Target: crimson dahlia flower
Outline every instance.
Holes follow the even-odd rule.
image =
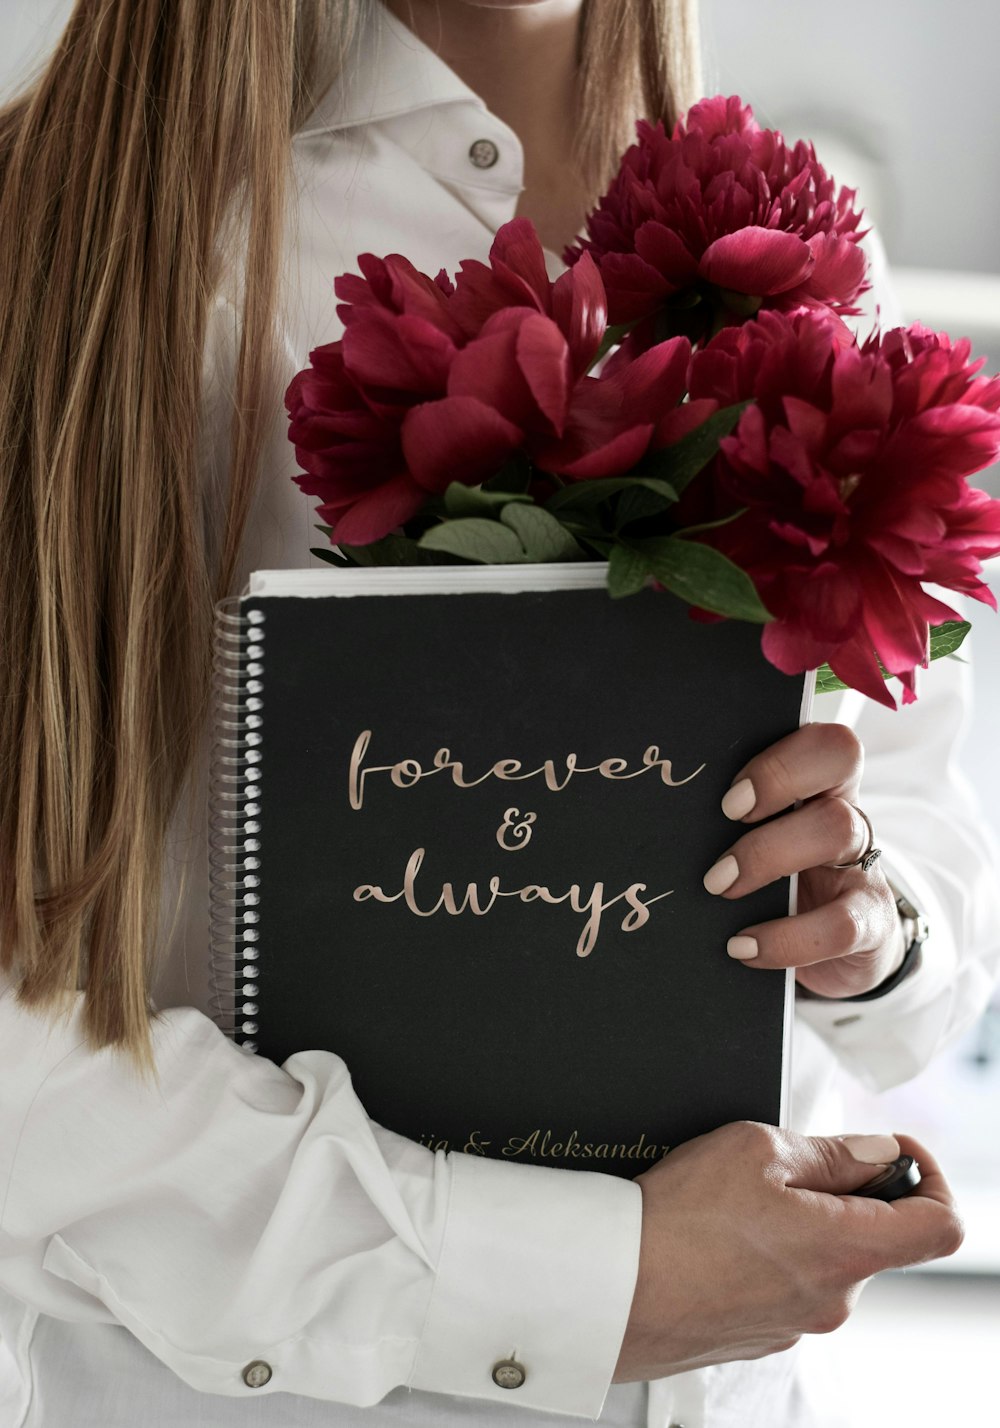
[[[711,469],[689,488],[684,501],[684,524],[743,513],[701,536],[749,573],[774,620],[763,628],[763,649],[770,661],[790,674],[828,662],[843,681],[893,708],[875,656],[904,683],[904,703],[914,699],[914,668],[927,662],[928,626],[957,616],[923,588],[925,582],[947,587],[997,607],[981,577],[981,560],[1000,551],[1000,502],[969,486],[968,479],[1000,454],[1000,380],[976,377],[981,363],[970,363],[970,346],[916,326],[873,337],[863,346],[844,344],[838,328],[809,314],[762,313],[756,322],[725,331],[693,359],[692,395],[726,405],[754,397]]]
[[[626,151],[616,176],[587,223],[587,237],[565,255],[570,264],[588,252],[597,263],[607,291],[612,324],[644,323],[635,333],[642,346],[678,331],[702,341],[721,327],[742,322],[760,308],[824,308],[842,316],[858,313],[854,301],[867,288],[865,256],[858,246],[860,213],[853,208],[854,191],[837,188],[818,161],[811,143],[787,144],[779,132],[761,128],[738,98],[715,97],[694,105],[668,138],[662,124],[638,123],[638,142]]]
[[[587,376],[606,330],[606,297],[595,263],[586,257],[552,284],[546,273],[542,247],[531,223],[517,219],[498,232],[489,264],[464,263],[455,282],[421,274],[402,257],[360,259],[362,275],[337,279],[344,333],[341,339],[310,352],[310,367],[296,374],[286,393],[291,438],[304,473],[294,478],[305,493],[322,497],[318,512],[331,528],[334,542],[370,544],[408,521],[454,480],[475,486],[492,477],[514,453],[523,453],[538,469],[572,480],[621,475],[651,450],[670,444],[716,409],[713,401],[680,404],[687,387],[691,345],[682,337],[661,345],[603,378]]]

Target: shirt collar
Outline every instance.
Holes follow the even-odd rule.
[[[342,73],[322,98],[298,135],[304,136],[366,125],[450,103],[470,104],[485,114],[486,104],[442,60],[382,4],[376,2],[355,41]]]

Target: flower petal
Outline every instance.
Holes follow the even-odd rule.
[[[535,412],[535,402],[518,364],[517,355],[518,326],[495,323],[492,319],[483,334],[469,342],[455,357],[449,373],[447,392],[449,396],[473,397],[496,410],[509,421],[523,428],[530,423]]]
[[[547,455],[539,457],[541,464],[550,471],[572,480],[601,479],[625,474],[633,468],[647,451],[654,429],[651,424],[634,427],[619,434],[600,446],[583,445],[584,454],[575,456],[568,442],[561,450],[554,446],[547,449]]]
[[[584,253],[577,262],[558,279],[552,290],[552,305],[553,315],[569,345],[574,374],[579,377],[586,373],[595,357],[607,327],[607,300],[604,285],[596,265],[588,253]]]
[[[526,318],[517,332],[516,347],[518,364],[539,409],[547,419],[557,436],[562,436],[566,423],[572,377],[568,344],[558,326],[552,321],[539,315]]]
[[[892,710],[896,710],[896,704],[879,667],[873,650],[864,632],[845,642],[829,653],[828,660],[834,673],[847,685],[858,690],[876,702]]]
[[[857,242],[834,233],[818,233],[809,240],[809,247],[816,261],[808,276],[807,285],[810,293],[821,300],[846,305],[840,309],[846,313],[857,310],[846,307],[871,286],[865,280],[867,261],[864,251]]]
[[[856,631],[863,609],[863,593],[854,572],[840,567],[829,560],[816,566],[795,581],[794,604],[796,621],[815,638],[832,647],[847,639]]]
[[[671,446],[699,427],[718,410],[718,404],[710,399],[697,399],[684,402],[665,412],[658,422],[653,447],[658,450]]]
[[[830,648],[829,643],[817,641],[792,620],[778,618],[765,625],[762,632],[762,651],[769,662],[784,673],[798,674],[817,667],[825,661]],[[761,591],[762,599],[766,599],[766,594]]]
[[[392,315],[378,308],[370,308],[346,329],[341,343],[345,365],[353,381],[381,389],[390,388],[417,396],[433,396],[443,393],[449,366],[455,352],[454,345],[448,337],[432,324],[421,318]]]
[[[662,223],[650,220],[642,224],[637,230],[635,236],[635,250],[642,259],[661,274],[675,291],[687,286],[698,277],[698,263],[679,234]]]
[[[664,299],[676,290],[671,282],[636,254],[611,252],[603,257],[600,267],[607,293],[609,318],[613,324],[627,323],[656,312]]]
[[[602,401],[606,407],[626,414],[634,420],[656,422],[679,403],[685,394],[691,357],[691,345],[685,337],[678,337],[658,344],[599,379],[599,389],[591,394]]]
[[[352,545],[365,545],[383,537],[413,517],[426,502],[427,493],[416,486],[407,473],[401,473],[345,500],[344,504],[334,499],[317,508],[317,513],[331,528],[331,541]]]
[[[891,374],[886,364],[872,361],[854,347],[838,348],[831,374],[831,424],[834,420],[840,432],[876,429],[885,431],[892,411],[893,394]]]
[[[902,673],[924,662],[927,656],[928,627],[921,611],[915,607],[912,597],[912,581],[878,559],[869,559],[861,573],[864,593],[864,623],[871,641],[886,668],[893,673]]]
[[[719,95],[706,98],[691,106],[678,123],[676,133],[699,132],[708,138],[729,134],[754,134],[760,129],[749,106],[745,106],[737,96],[725,96]]]
[[[427,491],[443,491],[453,479],[475,485],[491,477],[522,441],[522,430],[489,406],[474,397],[455,396],[421,404],[406,414],[401,431],[403,454],[416,482]]]
[[[707,248],[700,262],[700,275],[715,285],[748,295],[765,296],[784,292],[801,284],[815,261],[808,245],[794,234],[755,226],[750,226],[721,236]]]
[[[828,427],[828,415],[813,404],[795,396],[788,396],[783,399],[783,407],[789,433],[809,452],[817,452],[822,448]]]
[[[993,463],[1000,454],[1000,418],[977,407],[957,404],[932,408],[919,414],[901,428],[892,441],[892,455],[897,462],[910,460],[919,471],[933,466],[956,477],[966,477],[977,473]]]
[[[547,312],[549,307],[550,284],[542,245],[533,223],[524,217],[511,220],[498,230],[490,252],[491,266],[510,280],[514,301],[533,301],[541,312]],[[519,294],[518,289],[523,289],[523,294]]]

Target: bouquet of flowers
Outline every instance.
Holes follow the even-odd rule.
[[[645,122],[554,283],[532,223],[519,218],[498,231],[488,264],[465,260],[455,276],[421,274],[403,256],[359,257],[360,274],[336,279],[344,336],[314,350],[285,393],[302,492],[320,498],[321,528],[338,549],[315,552],[341,565],[606,560],[610,595],[624,597],[651,581],[687,602],[694,618],[759,621],[765,658],[787,673],[821,669],[819,688],[853,687],[894,709],[886,675],[900,678],[904,703],[915,699],[915,669],[957,648],[969,626],[923,585],[935,584],[996,606],[982,575],[982,559],[1000,552],[1000,504],[967,482],[1000,455],[1000,379],[983,377],[968,344],[914,325],[856,340],[844,321],[868,285],[855,192],[835,186],[809,146],[760,127],[738,98],[717,97],[695,105],[671,133]]]

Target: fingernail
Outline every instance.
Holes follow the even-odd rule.
[[[736,859],[731,855],[727,855],[714,864],[705,875],[703,881],[706,890],[713,894],[720,894],[727,890],[736,880],[739,875],[739,868]]]
[[[756,794],[753,784],[748,778],[744,778],[732,786],[722,799],[721,807],[725,816],[732,820],[738,820],[742,818],[752,810],[756,802]]]
[[[880,1134],[870,1135],[846,1135],[838,1137],[854,1159],[866,1164],[889,1164],[898,1158],[900,1154],[899,1144],[893,1136]]]
[[[740,960],[751,960],[758,956],[759,948],[755,938],[744,935],[738,935],[729,939],[727,943],[727,950],[730,957]]]

